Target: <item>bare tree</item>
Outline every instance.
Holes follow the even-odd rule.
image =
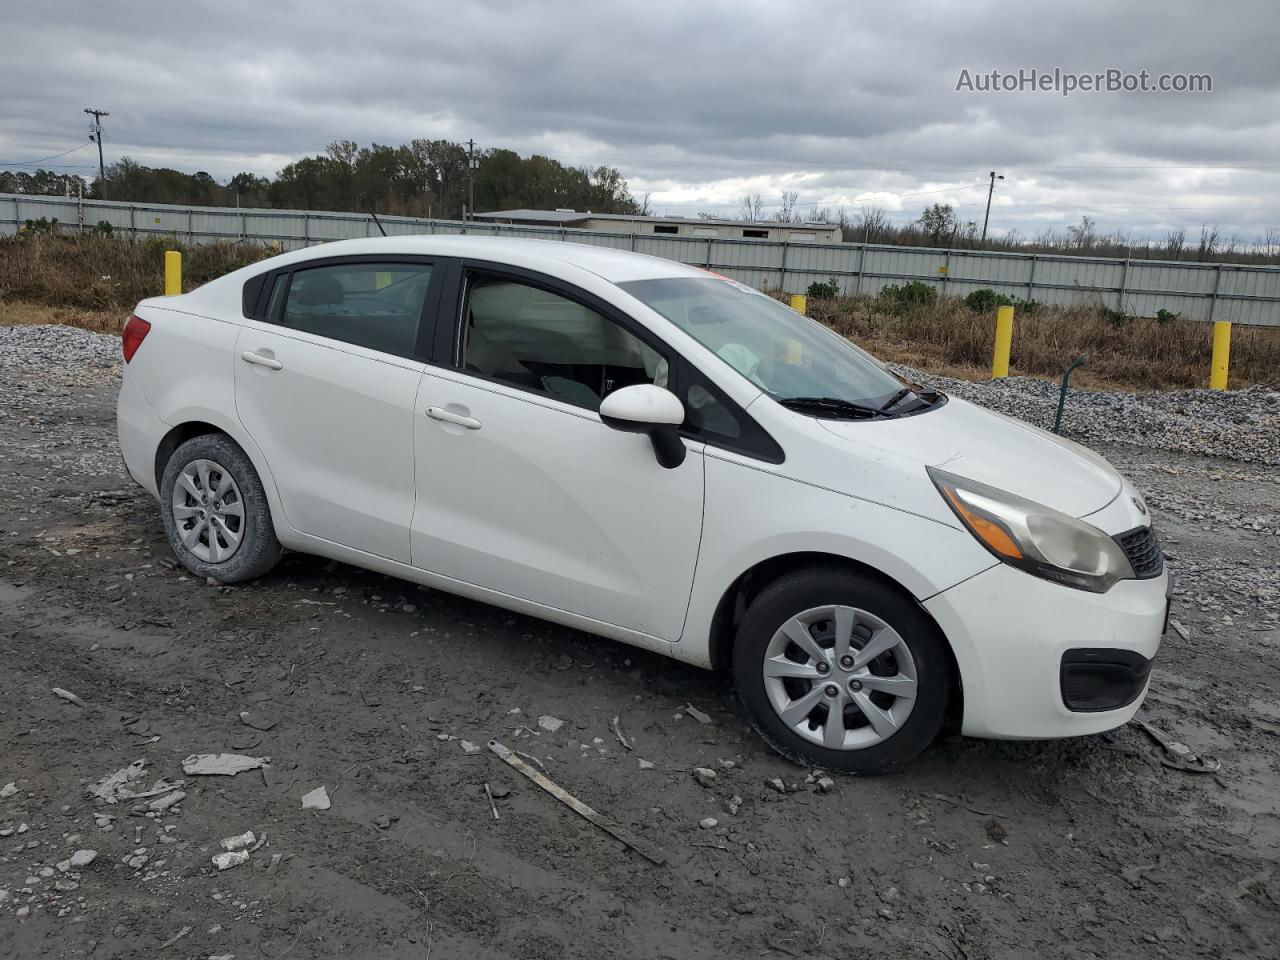
[[[889,239],[890,227],[887,216],[883,208],[875,207],[867,207],[860,210],[855,218],[851,221],[852,240],[867,243],[882,243]]]
[[[1211,228],[1207,225],[1202,225],[1200,234],[1200,238],[1196,254],[1198,260],[1204,261],[1209,260],[1217,255],[1220,242],[1220,234],[1219,229],[1216,225]]]
[[[1260,243],[1261,251],[1264,257],[1272,258],[1280,255],[1280,227],[1268,227]]]
[[[796,191],[784,191],[782,195],[782,204],[774,217],[781,222],[789,222],[798,221],[799,217],[796,211],[796,205],[800,194]]]
[[[742,219],[748,221],[761,221],[764,217],[764,206],[760,193],[744,195],[741,200],[741,211]]]
[[[1069,239],[1068,244],[1073,249],[1084,251],[1091,250],[1097,243],[1098,239],[1094,220],[1087,215],[1083,215],[1079,224],[1067,227]]]
[[[1177,260],[1181,259],[1185,248],[1186,238],[1186,233],[1185,228],[1179,227],[1178,229],[1167,233],[1165,241],[1165,247],[1167,256],[1171,259]]]

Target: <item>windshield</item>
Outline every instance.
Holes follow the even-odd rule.
[[[655,279],[625,282],[618,285],[698,341],[774,399],[821,398],[877,407],[900,392],[904,384],[877,360],[821,324],[799,314],[765,294],[731,280],[710,276]]]

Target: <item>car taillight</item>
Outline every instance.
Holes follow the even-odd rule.
[[[122,350],[125,363],[129,363],[147,335],[151,328],[151,323],[135,315],[131,315],[126,322],[122,334]]]

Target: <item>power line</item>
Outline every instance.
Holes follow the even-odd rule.
[[[87,141],[61,153],[28,161],[20,161],[0,160],[0,166],[22,166],[35,165],[46,161],[63,157],[82,149],[90,144],[92,140]]]

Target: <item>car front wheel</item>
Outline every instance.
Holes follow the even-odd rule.
[[[734,646],[733,667],[737,690],[759,733],[779,753],[805,765],[852,772],[882,773],[915,757],[931,743],[943,726],[950,689],[950,660],[938,629],[910,598],[872,576],[836,568],[812,568],[788,574],[764,588],[745,611]]]
[[[249,458],[237,444],[224,434],[205,434],[184,442],[174,451],[164,469],[160,487],[164,525],[174,554],[192,573],[230,583],[252,579],[267,573],[278,561],[283,551],[275,534],[264,488]]]

